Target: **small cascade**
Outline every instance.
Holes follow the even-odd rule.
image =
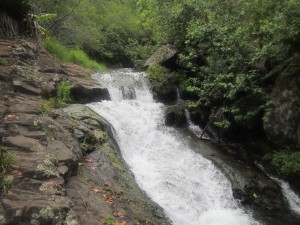
[[[284,181],[280,179],[270,175],[267,173],[262,165],[256,162],[255,163],[257,166],[259,168],[268,176],[278,184],[281,188],[285,198],[286,198],[287,201],[291,210],[298,215],[300,215],[300,198],[291,188],[288,182]]]
[[[136,99],[136,95],[135,90],[133,87],[127,87],[121,86],[121,90],[123,98],[124,99],[126,99],[131,100]]]
[[[192,122],[189,111],[187,110],[185,110],[185,113],[187,120],[189,130],[193,133],[196,137],[204,139],[210,139],[208,135],[204,132],[203,134],[203,130],[197,125]]]

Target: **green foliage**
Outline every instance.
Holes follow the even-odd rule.
[[[60,107],[64,107],[66,104],[71,102],[70,89],[71,89],[70,82],[71,81],[65,80],[59,83],[57,90],[57,98],[56,96],[57,101],[57,105]]]
[[[16,163],[14,159],[12,154],[9,153],[4,151],[2,148],[2,146],[0,146],[0,186],[4,193],[5,193],[10,189],[12,185],[12,181],[8,179],[5,178],[6,175],[10,169],[16,165]]]
[[[128,43],[126,46],[125,51],[126,53],[130,58],[133,63],[135,68],[143,68],[145,63],[152,51],[153,50],[153,46],[151,44],[147,43],[139,43],[139,41],[135,39],[130,38],[129,40],[128,38]]]
[[[115,225],[117,221],[110,216],[108,215],[106,215],[103,219],[103,224],[106,225]]]
[[[181,92],[198,99],[197,104],[209,108],[212,113],[221,107],[226,106],[226,110],[223,114],[226,124],[218,121],[215,126],[228,127],[228,123],[236,127],[250,128],[255,126],[261,119],[270,89],[263,80],[265,74],[269,73],[271,69],[282,63],[294,53],[297,48],[293,47],[300,41],[300,10],[300,2],[293,0],[282,1],[278,0],[231,1],[211,0],[188,0],[178,1],[138,0],[138,7],[141,12],[142,24],[145,30],[150,33],[153,41],[161,44],[168,43],[175,45],[180,51],[179,57],[181,64],[193,74],[180,85]]]
[[[35,15],[34,18],[35,18],[37,22],[41,22],[53,19],[57,17],[57,14],[52,13],[48,13],[48,14]]]
[[[46,49],[58,59],[59,61],[64,62],[71,62],[82,66],[88,68],[95,69],[100,71],[104,71],[106,68],[104,65],[100,64],[95,61],[90,59],[87,55],[86,53],[79,49],[72,49],[68,48],[63,45],[56,39],[52,37],[49,37],[45,39],[43,43]]]
[[[66,46],[77,47],[84,50],[89,55],[102,61],[109,62],[112,64],[117,64],[119,63],[126,64],[130,63],[130,56],[128,56],[127,47],[131,39],[140,40],[145,36],[140,25],[138,12],[135,7],[135,2],[131,0],[68,0],[57,1],[39,0],[31,0],[34,6],[35,14],[39,14],[40,10],[54,13],[59,16],[51,21],[43,21],[42,26],[44,27],[61,42]]]
[[[1,153],[0,164],[0,175],[2,176],[8,172],[10,168],[11,168],[15,165],[15,161],[12,155],[12,154],[5,152],[1,149],[0,148]]]
[[[271,163],[277,170],[282,176],[289,177],[296,175],[300,175],[300,152],[298,151],[295,152],[290,150],[281,150],[283,151],[278,151],[270,153],[265,156],[265,159],[270,160]]]
[[[71,96],[70,89],[71,91],[70,81],[66,80],[60,82],[57,88],[57,92],[55,97],[50,98],[43,103],[42,108],[43,112],[51,116],[53,108],[59,108],[64,107],[69,103],[72,101]]]
[[[181,77],[178,73],[172,72],[167,69],[164,67],[157,65],[153,65],[155,66],[150,66],[148,69],[148,78],[150,82],[151,86],[151,88],[155,91],[159,91],[159,90],[172,88],[180,82]]]

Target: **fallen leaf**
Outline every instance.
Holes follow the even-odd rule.
[[[104,197],[106,202],[112,204],[114,202],[115,198],[113,195],[103,195],[103,197]]]
[[[91,170],[96,170],[96,167],[95,166],[91,166],[90,169]]]
[[[118,222],[117,220],[116,223],[113,225],[126,225],[126,221]]]
[[[9,196],[15,195],[13,194],[15,193],[10,190],[8,190],[7,193],[8,197]]]
[[[96,187],[92,188],[92,190],[95,194],[96,193],[100,192],[100,189]]]
[[[125,215],[121,212],[116,212],[112,215],[114,215],[114,217],[119,217],[123,218],[124,216]]]
[[[19,117],[13,114],[8,114],[10,115],[5,116],[4,120],[12,120],[19,119]]]
[[[17,170],[14,170],[10,171],[10,174],[16,177],[23,177],[23,175],[21,171]]]
[[[110,187],[110,186],[109,182],[105,181],[104,186],[106,187]]]
[[[138,221],[136,221],[135,220],[134,225],[140,225],[142,224]]]
[[[84,162],[88,163],[92,163],[93,161],[90,159],[85,159]]]

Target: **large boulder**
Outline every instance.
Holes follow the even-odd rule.
[[[94,87],[77,84],[77,85],[71,87],[71,93],[73,100],[78,101],[76,102],[84,103],[95,102],[103,100],[110,100],[110,96],[107,88]]]
[[[176,64],[176,57],[178,53],[178,51],[175,46],[168,44],[162,46],[151,55],[148,59],[145,64],[146,68],[148,66],[157,65],[159,64],[170,68],[171,66]]]
[[[277,78],[272,92],[269,104],[269,108],[266,112],[264,118],[264,128],[268,138],[272,142],[280,146],[285,146],[296,147],[300,148],[300,55],[298,54],[288,60],[282,71]]]

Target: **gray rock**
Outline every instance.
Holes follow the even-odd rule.
[[[146,61],[145,66],[149,66],[154,65],[166,63],[166,62],[171,60],[177,56],[178,51],[175,46],[168,44],[162,46],[150,56],[150,58]]]
[[[37,87],[33,84],[35,84],[34,82],[30,82],[25,80],[22,80],[18,78],[14,78],[13,83],[14,91],[17,92],[28,94],[35,95],[40,95],[41,93],[41,89]]]
[[[103,100],[110,100],[110,96],[107,88],[103,88],[87,86],[78,84],[77,84],[71,87],[71,94],[74,100],[78,102],[83,103],[95,102]]]
[[[292,59],[288,61],[286,66],[284,70],[278,76],[273,89],[272,92],[269,104],[269,109],[267,109],[264,118],[264,128],[268,138],[272,142],[280,146],[287,146],[296,147],[300,148],[300,56],[296,54]]]

